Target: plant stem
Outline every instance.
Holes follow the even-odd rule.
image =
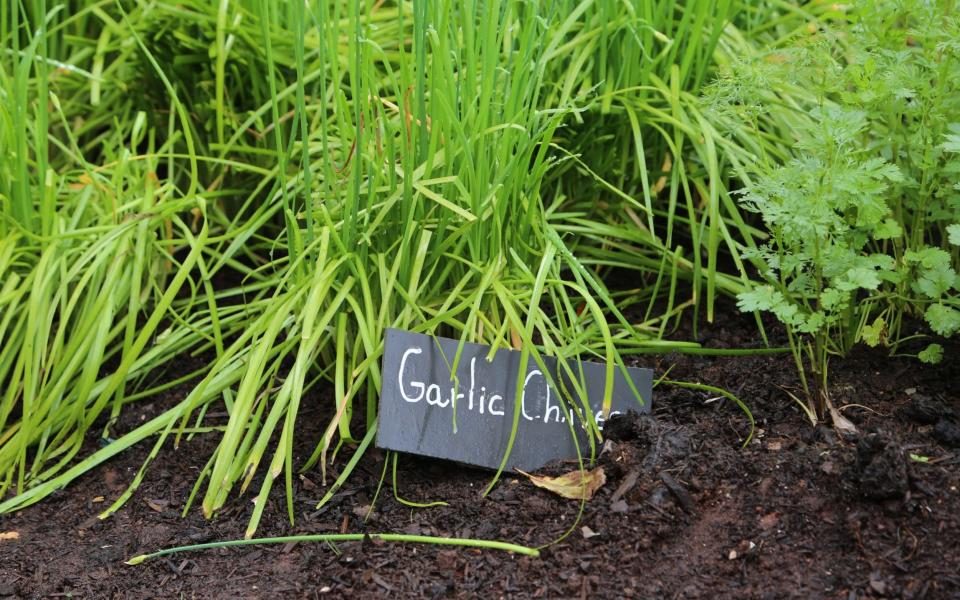
[[[337,542],[375,540],[390,542],[419,543],[426,544],[472,547],[505,551],[539,558],[539,550],[515,544],[491,540],[481,540],[461,538],[449,538],[401,534],[374,534],[319,534],[231,540],[190,545],[175,547],[136,556],[125,562],[129,565],[137,565],[151,559],[182,552],[219,548],[260,544],[281,544],[301,542]]]

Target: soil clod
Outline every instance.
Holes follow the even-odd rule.
[[[897,442],[884,433],[874,432],[860,437],[857,446],[857,464],[859,488],[862,495],[871,499],[882,500],[900,497],[907,491],[908,485],[907,463],[902,449]]]
[[[945,404],[926,395],[918,393],[911,395],[907,404],[898,412],[904,417],[921,424],[933,424],[946,417],[950,417],[954,414]]]
[[[933,435],[939,442],[947,446],[954,447],[960,447],[960,426],[951,420],[945,419],[941,419],[934,427]]]
[[[648,431],[655,426],[650,423],[655,423],[655,419],[632,412],[624,414],[614,415],[604,423],[604,434],[607,438],[616,442],[626,442],[635,440],[646,437]]]

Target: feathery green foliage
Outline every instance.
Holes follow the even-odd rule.
[[[748,116],[758,132],[767,127],[760,114],[790,113],[795,149],[786,160],[772,156],[756,163],[740,203],[748,210],[759,214],[772,239],[750,253],[767,283],[739,295],[741,309],[772,311],[788,328],[799,365],[805,360],[817,378],[815,395],[820,396],[818,412],[828,405],[827,368],[830,355],[844,355],[856,342],[897,347],[918,336],[903,330],[904,314],[924,315],[934,333],[948,337],[960,329],[960,286],[958,253],[948,233],[960,223],[960,196],[954,182],[960,167],[953,136],[960,118],[960,6],[955,1],[917,2],[860,1],[823,31],[816,31],[741,65],[712,91],[728,111]],[[934,343],[918,353],[919,359],[935,363],[942,355],[942,347]],[[771,90],[747,99],[736,80],[751,82],[753,90]]]

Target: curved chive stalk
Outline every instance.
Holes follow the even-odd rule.
[[[182,552],[258,544],[272,544],[298,542],[331,542],[360,541],[367,539],[394,542],[416,543],[472,547],[506,551],[539,558],[539,550],[515,544],[491,540],[482,540],[463,538],[448,538],[429,536],[383,533],[385,534],[323,534],[230,540],[175,547],[136,556],[125,562],[129,565],[137,565],[151,559]]]

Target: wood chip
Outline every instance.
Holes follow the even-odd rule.
[[[8,531],[4,532],[0,532],[0,541],[12,541],[19,540],[20,536],[19,532],[15,531]]]
[[[686,489],[680,484],[668,473],[664,471],[660,473],[660,478],[666,486],[677,499],[685,511],[692,514],[695,512],[695,506],[693,501]]]
[[[613,504],[617,502],[636,485],[639,475],[638,471],[634,470],[628,473],[611,497],[611,503]]]
[[[395,591],[395,588],[384,580],[379,574],[373,573],[372,576],[372,580],[378,585],[384,589],[389,592]]]

